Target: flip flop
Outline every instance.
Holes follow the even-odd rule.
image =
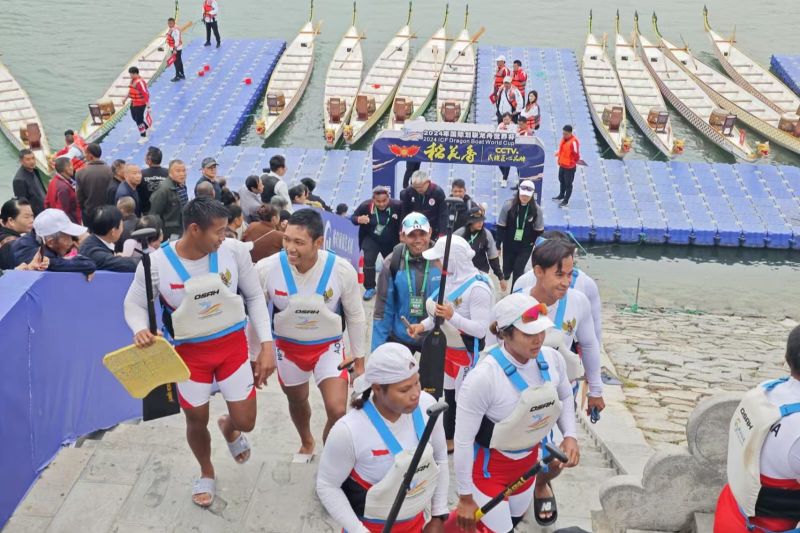
[[[303,464],[308,464],[312,462],[315,455],[314,453],[308,454],[299,453],[295,453],[293,456],[292,463]]]
[[[548,481],[547,485],[553,495],[551,497],[541,498],[537,498],[534,493],[533,505],[534,511],[534,517],[537,523],[542,526],[547,526],[551,525],[557,521],[558,514],[556,500],[553,489]],[[541,519],[540,514],[544,512],[552,513],[551,517],[547,519]]]
[[[194,484],[192,494],[192,502],[196,505],[202,508],[207,508],[212,505],[215,497],[215,478],[198,478]],[[201,494],[206,494],[210,494],[211,498],[207,504],[200,504],[195,500],[194,496]]]
[[[247,462],[250,457],[249,455],[244,459],[240,461],[237,457],[246,452],[251,450],[250,446],[248,441],[244,434],[240,432],[239,437],[235,441],[231,442],[227,442],[227,445],[231,454],[235,461],[239,464],[243,464]]]

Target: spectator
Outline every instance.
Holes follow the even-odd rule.
[[[255,263],[276,253],[282,249],[283,236],[283,232],[279,230],[280,222],[278,212],[271,204],[262,204],[259,208],[257,212],[258,219],[250,224],[245,231],[242,240],[245,242],[253,242],[253,248],[250,253],[252,261]]]
[[[134,231],[147,228],[151,228],[156,230],[156,235],[148,239],[148,253],[157,250],[160,246],[164,239],[164,235],[161,222],[159,217],[151,214],[141,217],[137,222]],[[123,250],[120,256],[127,257],[134,257],[141,255],[142,249],[140,242],[133,238],[129,238],[123,242]]]
[[[294,186],[289,189],[289,195],[291,203],[291,212],[306,207],[308,202],[308,190],[305,185],[299,184]]]
[[[221,199],[222,193],[222,188],[218,181],[217,176],[218,165],[215,159],[207,156],[207,158],[203,159],[201,164],[202,170],[202,175],[195,187],[195,196],[198,196],[197,189],[202,183],[210,183],[214,190],[214,196],[211,196],[212,198]]]
[[[279,227],[280,231],[285,232],[286,228],[288,225],[289,218],[291,217],[291,213],[287,210],[281,210],[280,213],[280,218]]]
[[[47,270],[56,272],[77,272],[89,274],[96,270],[96,265],[91,259],[75,252],[75,239],[85,234],[87,229],[72,222],[63,210],[52,208],[47,208],[36,217],[33,224],[33,230],[10,244],[13,257],[13,268],[24,263],[29,264],[36,259],[38,254],[48,258],[49,264]],[[65,159],[71,165],[68,158],[58,158]]]
[[[517,88],[520,93],[524,95],[526,90],[526,85],[528,77],[527,73],[522,67],[522,62],[518,59],[513,61],[512,72],[512,83],[516,89]]]
[[[240,240],[243,230],[242,228],[244,223],[242,209],[238,205],[233,204],[226,206],[228,211],[228,224],[225,232],[226,238],[230,238]]]
[[[316,187],[316,183],[315,180],[309,177],[305,177],[300,180],[301,183],[307,187],[308,191],[308,197],[309,203],[316,202],[319,206],[314,205],[326,211],[331,212],[331,208],[325,203],[323,199],[318,196],[313,194]]]
[[[263,183],[258,176],[252,175],[247,177],[244,185],[239,189],[240,203],[247,223],[259,220],[258,211],[262,205],[261,194],[263,191]]]
[[[225,206],[235,205],[239,206],[239,200],[235,194],[226,186],[222,185],[221,188],[221,195],[219,199]]]
[[[492,233],[484,227],[485,215],[484,211],[479,205],[473,205],[468,212],[467,224],[453,233],[462,237],[469,243],[475,254],[472,260],[474,266],[483,273],[488,275],[490,269],[499,280],[501,291],[506,292],[507,284],[500,266],[499,253]]]
[[[339,203],[336,207],[336,209],[335,213],[340,216],[347,216],[348,211],[349,209],[347,204],[343,203]]]
[[[35,216],[44,210],[46,191],[41,174],[36,165],[36,157],[32,150],[28,149],[24,149],[19,152],[20,167],[12,179],[12,186],[14,195],[18,198],[24,198],[28,200]]]
[[[509,113],[512,118],[512,122],[516,123],[518,115],[524,105],[524,98],[518,89],[512,85],[512,76],[506,76],[503,81],[503,85],[490,96],[490,100],[495,106],[498,124],[502,122],[504,114]]]
[[[451,196],[462,199],[464,203],[465,208],[457,213],[454,229],[460,228],[466,225],[470,209],[476,205],[470,196],[466,193],[466,185],[463,179],[458,178],[453,180],[451,187]]]
[[[290,212],[290,205],[288,201],[281,196],[273,196],[269,203],[271,205],[276,208],[277,212],[286,211]]]
[[[117,241],[115,251],[117,252],[121,252],[125,241],[131,236],[138,222],[138,218],[135,214],[135,203],[133,198],[127,196],[122,198],[117,202],[116,206],[122,214],[123,231],[119,240]]]
[[[71,221],[76,224],[80,224],[82,220],[81,212],[79,207],[77,198],[76,185],[74,181],[74,171],[71,160],[65,157],[61,157],[55,160],[55,167],[56,173],[50,181],[45,199],[45,207],[59,209],[65,212]]]
[[[502,115],[502,119],[495,131],[502,133],[516,133],[518,129],[513,122],[513,116],[507,112]],[[499,165],[499,168],[501,172],[502,179],[501,180],[501,186],[506,187],[510,170],[510,166]]]
[[[139,165],[127,164],[124,171],[125,181],[119,185],[115,197],[114,206],[122,197],[130,197],[134,199],[135,203],[135,213],[137,217],[141,215],[141,202],[138,194],[137,189],[142,180],[142,173]]]
[[[579,140],[574,136],[572,126],[568,124],[563,127],[563,136],[559,146],[558,150],[555,154],[559,168],[558,173],[560,188],[559,196],[553,197],[553,200],[562,200],[558,207],[564,207],[568,205],[572,192],[576,168],[577,164],[583,163],[580,156]]]
[[[211,199],[216,199],[216,194],[215,189],[212,183],[208,182],[203,182],[197,184],[195,188],[195,197],[207,197]]]
[[[416,171],[411,178],[411,185],[400,193],[400,197],[403,207],[403,217],[415,211],[424,214],[430,225],[432,233],[431,234],[434,239],[446,231],[448,215],[445,193],[441,188],[431,182],[429,175],[423,171]]]
[[[291,202],[288,191],[288,187],[283,178],[287,172],[285,158],[280,155],[275,155],[269,161],[270,169],[263,169],[266,173],[261,176],[264,187],[262,194],[262,202],[267,203],[271,201],[273,197],[279,196],[285,199],[288,206]]]
[[[157,190],[151,197],[151,207],[150,214],[160,217],[165,238],[171,239],[180,237],[183,233],[182,209],[188,202],[188,192],[185,184],[187,173],[186,167],[182,160],[171,160],[168,168],[169,179],[162,182]]]
[[[513,276],[514,283],[523,275],[535,242],[544,230],[543,211],[534,200],[535,191],[533,182],[529,180],[523,180],[519,185],[516,195],[504,203],[497,219],[497,240],[502,248],[503,262],[503,277],[508,280]]]
[[[30,202],[25,198],[12,198],[3,204],[0,210],[0,248],[32,230],[34,217]]]
[[[526,122],[529,133],[539,129],[541,120],[541,113],[538,101],[538,91],[533,90],[528,93],[528,98],[524,107],[520,114],[520,118]],[[521,119],[519,123],[520,125],[523,121]]]
[[[402,202],[390,198],[388,187],[377,186],[373,190],[371,199],[360,204],[356,209],[351,218],[352,223],[359,226],[359,246],[364,255],[364,284],[365,292],[362,298],[366,301],[370,300],[376,295],[376,262],[379,254],[385,260],[399,242],[400,224],[402,213]]]
[[[141,204],[141,212],[146,215],[150,210],[150,196],[157,190],[161,183],[168,178],[168,170],[161,166],[163,158],[163,153],[158,147],[149,146],[145,156],[145,162],[146,168],[142,170],[142,181],[137,189]]]
[[[122,214],[117,207],[106,205],[98,208],[91,214],[89,227],[90,236],[84,240],[80,247],[80,253],[94,261],[98,270],[102,270],[118,272],[134,272],[138,263],[138,258],[124,257],[115,254],[115,248],[123,233],[123,227]]]
[[[126,164],[125,160],[117,159],[111,164],[112,175],[112,179],[109,184],[106,194],[106,205],[114,205],[116,202],[116,193],[120,184],[125,181],[124,173]]]
[[[493,93],[496,93],[501,86],[503,85],[505,78],[511,76],[511,72],[506,65],[506,60],[505,56],[501,55],[496,58],[497,71],[496,69],[493,87]]]
[[[100,144],[92,143],[87,146],[85,156],[86,165],[76,172],[75,178],[77,189],[77,197],[81,211],[87,218],[99,206],[106,205],[108,188],[113,180],[113,174],[110,166],[100,159],[102,152]],[[86,220],[87,224],[91,221]]]

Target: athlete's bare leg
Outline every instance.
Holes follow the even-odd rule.
[[[214,467],[211,461],[211,437],[208,430],[209,414],[209,404],[207,403],[201,406],[188,409],[184,409],[187,426],[186,434],[188,443],[193,453],[200,465],[202,478],[206,478],[215,479]],[[207,493],[193,495],[193,499],[196,504],[203,506],[208,506],[212,500],[212,496]]]
[[[319,386],[325,406],[327,416],[327,420],[323,434],[323,442],[326,441],[328,433],[337,420],[344,416],[346,412],[348,391],[348,381],[337,376],[325,379],[320,382]]]
[[[309,383],[293,386],[288,386],[282,385],[282,388],[287,397],[290,415],[301,439],[301,445],[298,454],[314,454],[315,442],[310,427],[311,409],[309,401]]]
[[[257,409],[256,396],[251,398],[234,402],[227,402],[229,414],[223,415],[218,419],[218,425],[223,435],[227,442],[233,442],[239,437],[242,432],[248,433],[254,429],[256,419]],[[250,451],[247,450],[234,459],[239,463],[244,463],[250,456]]]

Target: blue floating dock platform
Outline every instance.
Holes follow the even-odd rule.
[[[788,86],[796,93],[800,96],[800,55],[773,55],[771,59],[771,67],[774,73]]]

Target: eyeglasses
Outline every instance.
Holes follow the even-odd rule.
[[[531,323],[537,320],[542,316],[546,316],[548,311],[546,304],[540,303],[528,309],[521,314],[520,319],[523,324]]]

